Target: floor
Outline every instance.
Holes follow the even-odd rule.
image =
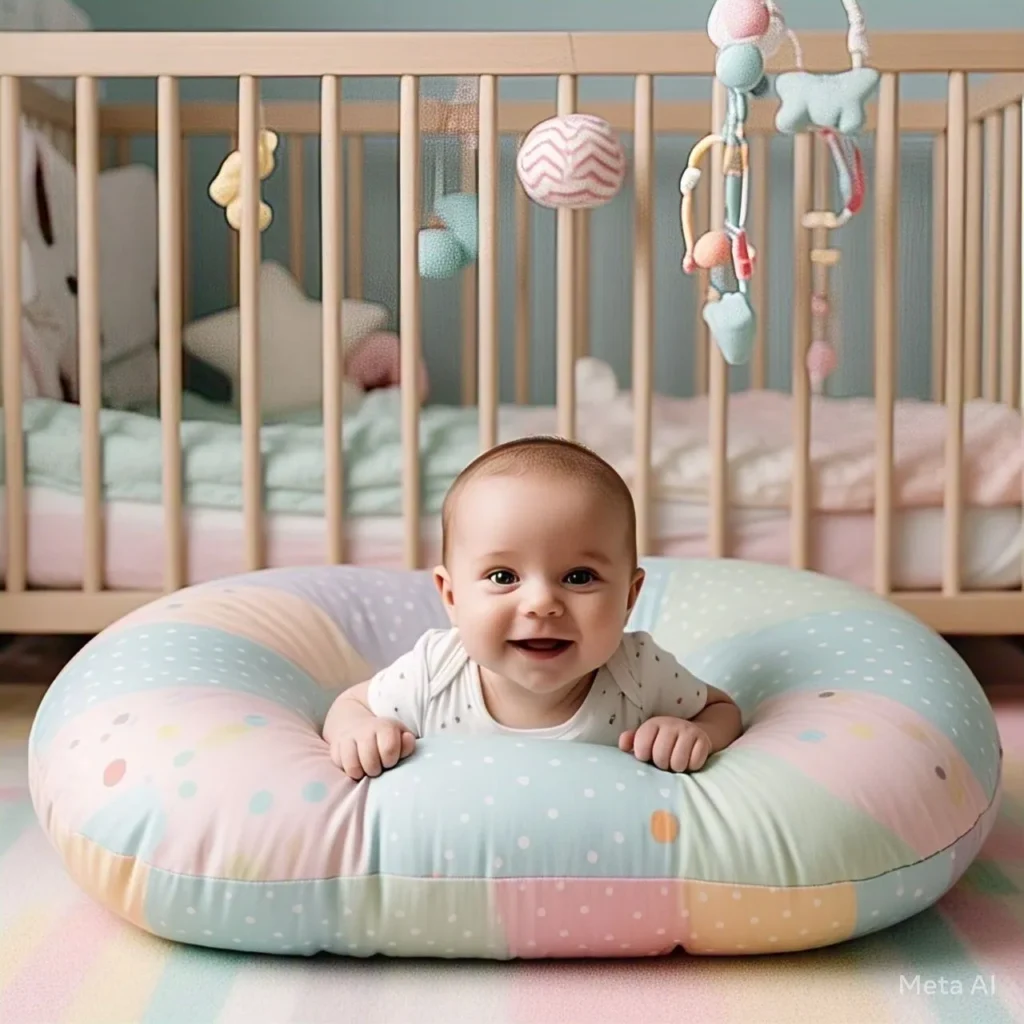
[[[0,1023],[9,1024],[309,1024],[343,1021],[388,1024],[413,1018],[420,1024],[567,1024],[572,1021],[617,1024],[677,1024],[681,1019],[705,1024],[817,1022],[821,1024],[916,1024],[920,1022],[983,1024],[1024,1021],[1024,681],[1024,652],[985,646],[975,667],[986,672],[1006,751],[1006,795],[996,829],[974,867],[936,907],[883,934],[810,954],[729,960],[674,957],[656,961],[513,963],[264,958],[195,950],[157,940],[119,921],[84,897],[67,878],[35,821],[26,786],[24,756],[30,721],[45,686],[0,683]]]

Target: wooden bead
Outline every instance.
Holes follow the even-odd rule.
[[[828,249],[813,249],[810,254],[811,262],[819,265],[830,266],[836,266],[841,260],[841,254],[839,250],[830,248]]]

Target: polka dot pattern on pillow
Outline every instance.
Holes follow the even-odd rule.
[[[457,736],[421,739],[413,756],[378,779],[353,783],[332,766],[319,730],[335,694],[407,651],[424,629],[447,622],[428,574],[341,567],[265,571],[189,588],[131,613],[87,644],[48,690],[33,727],[28,758],[34,807],[72,878],[98,901],[151,933],[194,945],[272,953],[502,958],[659,955],[681,947],[693,954],[751,954],[822,947],[893,925],[935,903],[966,870],[990,830],[998,801],[1002,755],[991,707],[965,664],[941,638],[902,611],[863,590],[812,574],[740,562],[650,559],[646,584],[628,627],[647,630],[697,674],[733,695],[744,713],[745,735],[696,774],[672,776],[611,748],[557,742]]]

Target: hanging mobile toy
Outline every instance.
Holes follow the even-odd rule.
[[[880,77],[877,70],[864,65],[869,52],[864,19],[857,0],[842,0],[848,21],[847,47],[851,60],[851,69],[835,74],[814,74],[804,70],[801,51],[796,47],[797,71],[779,75],[774,86],[781,102],[776,117],[776,126],[781,133],[792,134],[806,129],[815,132],[825,144],[835,170],[840,204],[837,210],[811,210],[802,219],[804,229],[828,232],[844,226],[861,211],[866,189],[866,180],[862,154],[854,139],[863,128],[868,100],[876,90]],[[819,275],[812,301],[812,342],[806,355],[806,364],[813,390],[821,393],[825,381],[839,363],[835,343],[839,335],[838,322],[830,295],[830,273],[837,274],[841,261],[840,250],[827,246],[812,250],[811,259]]]
[[[225,158],[208,188],[208,194],[215,203],[224,209],[227,222],[234,231],[241,231],[242,211],[241,183],[243,174],[241,153],[237,148]],[[275,155],[278,145],[278,136],[264,127],[264,114],[261,106],[260,113],[261,124],[257,140],[258,154],[258,176],[260,181],[267,179],[275,168]],[[260,232],[266,231],[272,221],[272,209],[261,197],[258,209],[258,227]]]
[[[804,70],[798,38],[786,25],[779,7],[771,0],[716,0],[708,21],[708,35],[718,49],[715,70],[717,80],[727,91],[726,113],[721,132],[707,136],[694,147],[680,181],[680,216],[684,247],[682,270],[689,275],[699,269],[709,270],[711,287],[702,315],[725,358],[733,366],[750,360],[756,335],[756,319],[749,297],[749,286],[756,264],[756,252],[746,233],[749,189],[749,150],[745,132],[750,98],[767,93],[766,64],[787,37],[795,50],[798,71],[780,75],[775,84],[781,103],[776,119],[777,130],[789,134],[808,129],[823,132],[838,173],[844,202],[839,213],[815,212],[804,218],[804,227],[840,227],[861,208],[864,191],[864,174],[859,151],[849,138],[863,127],[865,103],[877,84],[878,73],[862,64],[867,51],[863,20],[855,0],[843,0],[850,26],[848,41],[854,68],[837,75],[813,75]],[[700,179],[699,163],[708,149],[718,143],[724,144],[724,230],[712,230],[694,240],[692,194]]]
[[[689,275],[700,269],[709,271],[709,295],[702,314],[728,364],[744,364],[751,358],[756,332],[756,320],[749,296],[749,287],[756,261],[756,253],[747,236],[746,225],[749,191],[749,153],[746,132],[749,98],[766,93],[765,63],[778,47],[780,31],[786,31],[766,0],[717,0],[708,21],[708,34],[718,49],[715,68],[716,79],[727,91],[726,113],[721,131],[704,137],[692,150],[680,181],[680,220],[684,244],[683,271]],[[723,230],[711,230],[695,240],[693,222],[693,193],[701,177],[699,164],[709,149],[716,144],[724,144],[725,211]]]
[[[473,192],[447,192],[445,182],[446,153],[449,135],[454,132],[459,140],[460,155],[465,147],[475,148],[477,144],[476,134],[477,94],[475,78],[459,78],[454,97],[443,105],[444,113],[435,152],[433,205],[424,227],[420,230],[418,240],[418,264],[420,276],[427,279],[451,278],[476,260],[478,253],[478,197]]]

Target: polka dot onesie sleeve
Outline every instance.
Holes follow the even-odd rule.
[[[430,684],[429,651],[433,631],[429,631],[418,640],[413,649],[374,675],[369,682],[367,700],[371,711],[379,717],[398,720],[418,738],[422,737]]]
[[[624,642],[633,649],[629,661],[633,665],[642,689],[645,717],[669,716],[690,720],[703,710],[707,701],[707,686],[684,667],[674,655],[657,645],[648,633],[640,632],[626,635]]]

